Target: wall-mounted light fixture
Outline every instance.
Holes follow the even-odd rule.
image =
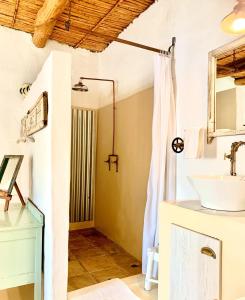
[[[244,34],[245,32],[245,0],[237,0],[238,3],[235,6],[232,12],[223,19],[221,23],[221,27],[223,30],[224,31],[231,34]]]
[[[32,84],[30,83],[24,83],[19,90],[20,94],[25,97],[29,92]]]

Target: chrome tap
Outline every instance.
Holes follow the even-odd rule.
[[[235,176],[237,175],[236,172],[236,153],[238,150],[240,146],[245,145],[245,142],[241,141],[237,142],[233,142],[231,146],[231,153],[227,155],[225,152],[224,159],[228,158],[229,160],[230,158],[231,166],[230,172],[231,176]]]

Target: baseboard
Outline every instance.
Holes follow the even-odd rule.
[[[83,229],[93,228],[94,226],[94,221],[86,221],[82,222],[70,223],[69,228],[70,231],[78,230]]]

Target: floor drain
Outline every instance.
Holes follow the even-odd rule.
[[[136,264],[131,264],[132,269],[133,268],[135,268],[139,267],[139,264],[138,264],[134,263]]]

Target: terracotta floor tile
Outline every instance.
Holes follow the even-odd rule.
[[[68,260],[71,261],[77,260],[77,259],[73,252],[74,250],[69,249],[69,253]]]
[[[78,262],[80,261],[75,260],[74,261],[70,261],[69,263],[68,272],[68,277],[73,277],[81,275],[85,272],[86,272],[86,271],[83,266]]]
[[[109,280],[115,278],[123,278],[127,277],[128,274],[129,273],[124,270],[118,267],[114,267],[109,269],[95,272],[91,273],[90,274],[95,278],[97,282],[101,282]]]
[[[79,276],[73,277],[72,277],[68,279],[68,291],[70,291],[78,289],[95,284],[96,283],[97,283],[93,277],[88,273],[85,273]]]
[[[84,230],[77,230],[75,231],[71,231],[69,234],[69,240],[70,242],[78,240],[87,240],[86,236],[84,236],[83,231]]]
[[[72,252],[76,258],[77,260],[88,257],[92,257],[97,256],[106,255],[107,253],[104,249],[96,246],[92,246],[88,249],[76,249]]]
[[[88,229],[81,230],[80,233],[82,235],[85,237],[91,236],[93,235],[100,234],[96,229],[92,228],[88,228]]]
[[[140,265],[141,263],[136,259],[132,256],[125,252],[124,253],[116,254],[111,256],[111,257],[115,263],[119,266],[126,266],[131,267],[131,265]]]
[[[141,273],[141,263],[122,249],[122,248],[99,232],[94,229],[87,229],[83,230],[80,230],[70,233],[69,238],[69,270],[68,291],[70,291],[88,286],[96,283],[105,281],[114,278],[122,278]]]
[[[94,243],[93,243],[90,241],[86,239],[81,239],[83,240],[77,239],[79,240],[74,240],[70,242],[69,243],[69,249],[73,250],[80,249],[88,249],[92,247],[94,247]]]
[[[69,241],[72,241],[77,239],[81,237],[81,234],[77,231],[70,231],[69,234]]]
[[[94,234],[96,235],[91,235],[86,237],[87,239],[98,244],[102,244],[107,242],[108,240],[106,237],[99,235]]]
[[[133,275],[142,274],[142,266],[140,263],[139,265],[131,266],[125,265],[124,267],[123,265],[120,267],[123,271],[127,273],[128,274],[124,277],[132,276]]]
[[[119,246],[113,242],[109,240],[107,240],[107,241],[101,244],[101,247],[110,255],[119,254],[124,253],[124,250]]]
[[[110,256],[113,258],[113,259],[116,265],[117,265],[126,272],[127,272],[127,276],[136,275],[142,273],[142,267],[141,262],[140,262],[136,259],[130,255],[126,253],[122,254],[118,254]]]
[[[87,237],[90,241],[94,242],[97,246],[102,248],[109,254],[118,254],[122,252],[124,252],[124,250],[119,246],[115,243],[109,239],[107,238],[103,235],[99,233],[100,234],[95,234]]]
[[[116,265],[114,261],[111,257],[112,256],[102,255],[101,256],[87,257],[86,257],[79,259],[80,262],[83,266],[88,272],[94,272],[107,269],[114,267],[116,267]]]

